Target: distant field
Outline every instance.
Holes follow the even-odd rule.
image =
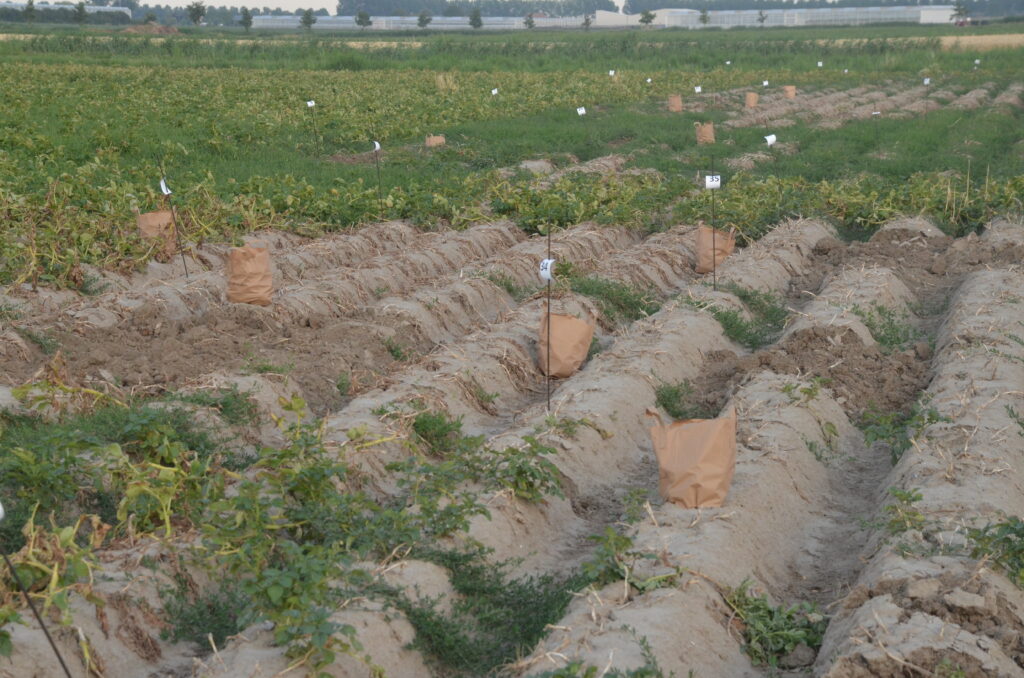
[[[1024,67],[1021,50],[989,51],[976,71],[971,47],[949,52],[919,27],[881,27],[885,39],[849,41],[863,29],[708,32],[554,33],[475,36],[421,36],[415,43],[354,40],[352,36],[305,39],[196,33],[159,39],[97,32],[35,33],[0,42],[0,92],[7,104],[0,113],[5,152],[0,157],[0,196],[21,216],[14,228],[20,231],[32,224],[37,242],[75,232],[69,253],[7,240],[1,279],[18,279],[37,266],[44,278],[64,281],[80,262],[136,261],[145,254],[116,235],[133,210],[151,207],[161,164],[175,185],[196,236],[220,238],[269,224],[313,234],[379,217],[373,164],[330,161],[369,150],[374,139],[386,144],[383,183],[391,216],[465,224],[480,215],[475,196],[495,182],[490,172],[538,156],[593,158],[614,150],[632,155],[631,163],[663,172],[659,190],[667,201],[677,177],[701,168],[697,158],[679,162],[692,142],[689,127],[701,117],[721,121],[734,114],[718,95],[748,86],[793,84],[812,92],[865,87],[897,91],[926,76],[961,93],[987,83],[1004,88]],[[862,170],[881,172],[901,181],[915,171],[965,169],[967,159],[944,133],[938,142],[897,163],[876,161],[868,149],[836,162],[784,171],[817,179],[841,179]],[[1012,133],[1018,114],[992,118],[970,111],[988,140],[968,154],[1000,177],[1013,176],[1020,164]],[[810,149],[852,135],[881,149],[930,120],[884,120],[867,138],[857,125],[823,133],[801,123],[785,134],[808,139]],[[697,84],[705,91],[682,118],[667,117],[659,110],[669,93],[691,93]],[[447,134],[449,146],[426,154],[417,148],[426,134]],[[761,139],[754,133],[734,139],[730,155],[753,151]],[[989,44],[1003,36],[977,34],[974,39]],[[574,115],[577,105],[590,108],[586,119]],[[316,100],[316,131],[307,100]],[[53,222],[54,201],[61,206],[61,219]],[[372,53],[349,45],[373,45]]]

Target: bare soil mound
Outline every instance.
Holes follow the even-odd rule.
[[[283,282],[269,308],[226,303],[217,250],[206,251],[210,267],[186,281],[172,265],[86,300],[24,289],[5,291],[0,345],[0,404],[21,409],[10,388],[42,376],[61,377],[35,404],[53,409],[63,397],[120,398],[143,392],[199,391],[235,383],[264,420],[230,425],[202,401],[186,406],[226,430],[239,430],[241,448],[271,445],[306,460],[270,420],[295,421],[287,398],[299,393],[324,417],[315,428],[325,451],[350,473],[349,495],[361,501],[346,521],[382,506],[375,534],[409,526],[419,511],[481,502],[458,531],[430,537],[427,549],[403,532],[377,562],[346,562],[352,588],[324,603],[322,622],[344,624],[361,645],[324,669],[330,676],[482,675],[499,667],[467,672],[427,638],[454,639],[470,618],[492,620],[523,601],[478,606],[479,580],[467,586],[463,569],[437,556],[471,544],[491,549],[476,576],[509,574],[497,588],[539,600],[537,585],[570,582],[563,604],[546,609],[540,634],[505,655],[510,676],[561,670],[627,671],[656,665],[664,675],[790,676],[1021,675],[1024,670],[1024,593],[999,535],[984,526],[1024,514],[1018,458],[1024,433],[1023,224],[997,218],[981,234],[952,239],[924,219],[894,219],[867,242],[842,242],[831,225],[813,220],[791,220],[725,259],[712,277],[694,272],[695,228],[685,224],[655,235],[584,223],[552,237],[552,255],[600,289],[559,285],[552,308],[595,325],[595,337],[579,372],[547,382],[538,367],[538,333],[546,302],[536,272],[549,244],[500,221],[459,232],[421,233],[405,224],[379,225],[324,241],[274,241]],[[256,623],[211,651],[159,636],[169,619],[158,591],[182,581],[196,591],[211,584],[211,574],[187,561],[209,524],[162,539],[132,531],[99,549],[93,599],[73,591],[69,625],[56,638],[81,674],[87,648],[109,675],[249,676],[287,673],[292,663],[275,629]],[[738,411],[736,472],[723,506],[691,509],[662,501],[647,409],[705,418],[731,405]],[[12,627],[13,657],[0,665],[0,675],[43,675],[51,663],[33,620]],[[274,469],[255,466],[226,475],[218,500],[277,501],[244,482]],[[760,625],[782,619],[801,640],[768,648]],[[465,469],[498,458],[507,483],[498,489]],[[636,293],[627,312],[611,303],[626,290]],[[432,483],[451,474],[466,474],[439,492]],[[558,488],[528,495],[542,476]],[[540,448],[544,465],[521,461]],[[622,168],[617,159],[601,161],[602,171]]]

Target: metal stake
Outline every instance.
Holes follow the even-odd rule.
[[[712,224],[712,257],[713,279],[713,290],[717,292],[717,254],[716,237],[717,233],[716,222],[716,201],[715,194],[717,191],[712,189],[712,216],[711,220]],[[711,172],[713,176],[715,172],[714,161],[714,156],[712,152],[711,157]]]
[[[380,218],[383,218],[384,213],[383,208],[381,181],[380,151],[377,147],[374,151],[375,162],[376,166],[377,182],[378,203]]]
[[[164,195],[165,204],[170,207],[170,209],[172,216],[172,225],[174,229],[176,246],[182,259],[186,280],[189,280],[189,274],[185,254],[180,242],[180,234],[176,217],[176,209],[170,199],[171,197]]]
[[[308,107],[311,113],[312,124],[314,135],[314,147],[318,153],[322,153],[322,148],[319,135],[316,116],[316,106],[312,106]]]
[[[547,399],[546,411],[550,414],[551,394],[551,379],[550,375],[551,369],[551,313],[552,293],[551,288],[553,269],[549,274],[547,282],[547,322],[546,373],[546,401]],[[547,259],[551,261],[551,226],[549,225],[547,231]]]

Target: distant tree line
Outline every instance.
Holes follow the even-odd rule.
[[[616,5],[610,0],[400,0],[339,0],[336,9],[337,16],[354,16],[362,10],[373,16],[417,16],[424,12],[434,16],[470,16],[475,9],[483,16],[506,16],[522,17],[528,14],[543,12],[551,16],[580,16],[593,13],[597,10],[617,11]]]
[[[327,9],[289,11],[269,7],[207,6],[200,0],[195,0],[190,7],[173,7],[169,5],[141,5],[135,0],[91,0],[90,5],[124,7],[133,10],[131,19],[120,13],[101,13],[82,15],[73,4],[58,6],[37,6],[31,11],[0,7],[0,21],[15,22],[115,24],[152,21],[168,25],[190,25],[203,20],[207,25],[238,26],[245,8],[250,16],[300,16],[311,26],[316,17],[329,16]],[[617,11],[612,0],[338,0],[335,13],[340,16],[363,16],[367,22],[375,16],[419,16],[421,27],[427,27],[432,16],[489,16],[520,17],[543,13],[554,17],[591,15],[598,10]],[[909,4],[932,5],[954,4],[950,0],[800,0],[626,0],[624,11],[631,15],[664,9],[685,8],[706,12],[710,10],[757,10],[834,7],[900,6]],[[972,17],[1024,16],[1024,0],[957,0],[956,5]]]
[[[0,22],[23,23],[42,23],[65,24],[78,23],[112,25],[126,25],[131,23],[132,19],[125,14],[118,12],[86,13],[77,9],[75,5],[68,4],[54,7],[53,5],[37,5],[28,12],[22,9],[11,8],[7,7],[0,8]]]

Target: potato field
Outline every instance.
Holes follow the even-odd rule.
[[[536,678],[1024,676],[1024,59],[1019,23],[973,29],[905,27],[712,31],[520,32],[514,35],[378,35],[363,49],[360,35],[301,36],[198,30],[159,38],[100,29],[11,32],[0,46],[0,552],[0,672],[6,678],[74,678],[440,677],[527,676]],[[652,425],[736,414],[734,468],[723,504],[689,509],[662,496]],[[549,310],[592,327],[568,376],[546,379],[541,324]],[[238,303],[240,251],[270,258],[256,303]],[[699,274],[706,225],[736,236],[736,250]],[[41,613],[59,658],[25,599]]]

